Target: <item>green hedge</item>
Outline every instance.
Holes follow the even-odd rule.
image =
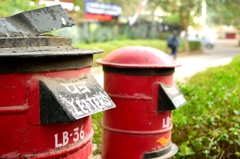
[[[200,41],[189,41],[189,44],[190,50],[194,51],[192,50],[197,50],[201,49],[201,45]]]
[[[170,32],[163,32],[159,34],[159,38],[163,40],[167,40],[169,37],[169,35],[170,37],[172,33]]]
[[[188,102],[186,105],[179,109],[173,111],[173,121],[174,129],[172,133],[172,139],[179,147],[179,151],[175,158],[186,158],[197,159],[206,158],[211,159],[226,158],[240,158],[240,82],[240,56],[238,56],[228,65],[222,66],[215,68],[209,68],[208,70],[199,73],[190,78],[185,84],[180,84],[182,91]]]
[[[200,41],[189,41],[189,44],[190,52],[194,52],[197,51],[202,52],[202,48],[201,43]],[[185,47],[183,39],[181,39],[180,42],[183,50],[185,50]]]

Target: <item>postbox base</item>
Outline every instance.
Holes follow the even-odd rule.
[[[175,155],[178,151],[178,147],[173,143],[170,144],[166,147],[162,149],[156,151],[148,152],[144,154],[144,159],[166,159],[170,158]]]

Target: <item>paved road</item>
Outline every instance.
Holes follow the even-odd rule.
[[[202,54],[185,55],[181,55],[177,58],[176,62],[182,65],[182,66],[175,69],[174,78],[177,80],[181,80],[185,78],[185,77],[189,77],[198,72],[204,70],[209,67],[211,67],[228,64],[232,59],[234,57],[239,54],[240,54],[240,46],[238,46],[237,40],[216,40],[216,46],[212,49],[203,49],[204,53]],[[94,76],[100,84],[101,85],[103,86],[103,73],[101,67],[97,68],[93,68],[95,73],[93,73]]]
[[[216,46],[212,49],[203,49],[204,53],[202,54],[198,54],[180,57],[176,60],[176,62],[182,64],[182,66],[177,68],[176,67],[175,74],[174,73],[175,78],[180,80],[186,77],[189,77],[198,72],[204,70],[209,67],[214,67],[216,66],[228,64],[232,59],[234,57],[239,54],[240,54],[240,48],[236,40],[217,40],[216,42]]]

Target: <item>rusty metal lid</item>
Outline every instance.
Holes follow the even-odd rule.
[[[93,54],[104,52],[101,50],[83,50],[71,47],[71,39],[59,37],[51,36],[39,36],[37,37],[26,38],[20,37],[16,37],[0,38],[0,74],[5,73],[33,72],[58,71],[73,69],[78,69],[86,67],[91,67],[93,59]]]
[[[17,37],[1,38],[0,36],[0,59],[7,56],[10,57],[22,57],[20,56],[29,57],[35,57],[54,56],[63,56],[65,55],[72,56],[90,54],[94,54],[104,52],[101,50],[81,50],[77,48],[72,47],[71,44],[71,40],[72,39],[53,36],[40,36],[36,37],[26,38],[21,37]]]
[[[71,47],[71,39],[61,37],[41,35],[44,33],[54,30],[75,25],[74,21],[60,5],[55,6],[47,7],[31,11],[20,13],[10,17],[4,18],[0,18],[0,73],[38,72],[61,71],[63,70],[78,69],[92,66],[93,54],[104,52],[101,50],[82,50],[75,48]]]
[[[25,58],[53,56],[72,56],[85,55],[99,53],[104,52],[101,50],[81,50],[71,47],[71,39],[67,38],[53,36],[41,35],[43,33],[58,29],[67,27],[71,27],[76,24],[73,20],[68,14],[65,9],[63,9],[61,5],[56,5],[52,6],[38,9],[21,13],[5,18],[0,18],[0,59],[4,59],[12,57],[18,58],[20,59]]]
[[[179,64],[175,63],[174,59],[172,57],[165,53],[157,49],[149,47],[141,46],[128,46],[126,47],[120,48],[108,54],[105,58],[97,60],[97,63],[101,64],[105,66],[123,68],[174,68],[180,66]]]

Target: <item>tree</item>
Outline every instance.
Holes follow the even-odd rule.
[[[151,0],[150,4],[154,7],[152,10],[156,10],[156,7],[160,7],[167,13],[178,14],[180,18],[181,22],[181,24],[186,33],[185,36],[185,42],[186,52],[189,52],[189,46],[187,36],[188,38],[188,28],[191,18],[191,16],[199,14],[201,10],[201,4],[202,0]]]
[[[209,17],[208,22],[212,24],[223,25],[223,24],[228,25],[234,25],[236,26],[240,24],[239,16],[240,14],[240,1],[238,0],[217,0],[213,1],[206,1],[208,6]]]
[[[155,24],[156,26],[155,18],[154,14],[157,9],[158,9],[160,4],[161,4],[161,1],[159,0],[149,0],[146,7],[149,11],[150,9],[150,14],[152,15],[151,26],[151,32],[154,37],[155,35],[155,27],[156,29]]]

